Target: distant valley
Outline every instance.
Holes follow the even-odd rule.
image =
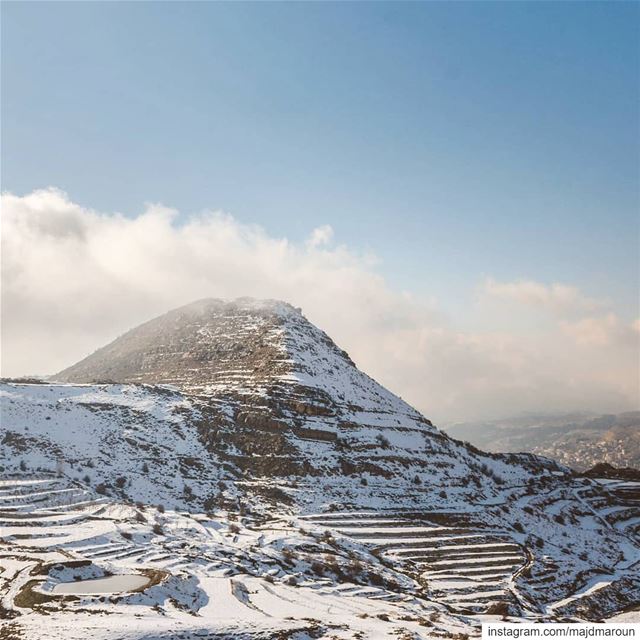
[[[608,463],[615,467],[640,469],[640,410],[612,415],[578,414],[544,415],[528,415],[492,421],[466,422],[444,426],[444,430],[453,437],[467,441],[485,450],[496,452],[529,452],[551,458],[578,471],[584,471],[600,463]]]

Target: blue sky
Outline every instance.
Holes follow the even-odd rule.
[[[103,211],[138,214],[146,201],[160,202],[186,213],[206,208],[223,208],[245,223],[260,223],[270,234],[298,241],[320,224],[332,225],[336,241],[379,256],[379,270],[394,287],[437,298],[464,323],[462,305],[483,277],[569,283],[596,297],[608,297],[627,320],[637,315],[638,261],[639,5],[635,3],[55,3],[4,3],[2,7],[2,189],[20,195],[49,184],[65,190],[75,202]]]

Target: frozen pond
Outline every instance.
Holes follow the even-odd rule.
[[[122,575],[115,575],[101,578],[62,583],[58,584],[53,588],[52,593],[57,594],[76,594],[80,595],[111,594],[130,591],[144,586],[149,582],[149,578],[145,576],[133,574],[124,574]]]

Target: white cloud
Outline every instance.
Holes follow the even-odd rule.
[[[553,283],[549,285],[529,280],[522,280],[514,282],[499,282],[490,278],[485,281],[481,290],[485,295],[495,298],[546,310],[558,315],[588,312],[602,308],[605,304],[604,302],[585,296],[575,287],[559,283]]]
[[[609,329],[606,309],[604,327],[586,322],[601,305],[568,286],[534,283],[485,283],[487,301],[507,298],[525,309],[539,304],[561,317],[549,330],[528,332],[526,339],[509,330],[460,331],[439,311],[423,300],[393,290],[375,270],[372,258],[342,246],[331,247],[332,229],[323,226],[313,231],[308,242],[300,245],[269,235],[259,227],[243,224],[221,212],[209,212],[181,219],[176,211],[152,204],[135,218],[89,210],[72,203],[66,195],[50,188],[22,197],[3,195],[2,310],[2,374],[52,373],[68,366],[126,330],[169,309],[205,296],[229,298],[244,296],[280,298],[302,307],[308,318],[329,333],[363,369],[437,421],[505,415],[524,410],[572,410],[577,408],[612,411],[634,407],[638,404],[637,332],[633,349],[629,348],[629,332],[608,342],[603,337]]]
[[[565,333],[579,344],[606,347],[619,344],[632,349],[637,346],[638,321],[627,326],[614,314],[610,312],[600,316],[582,318],[574,322],[561,322],[560,326]]]
[[[329,225],[323,225],[316,228],[312,231],[307,243],[311,247],[318,247],[328,245],[333,238],[334,234],[333,228]]]

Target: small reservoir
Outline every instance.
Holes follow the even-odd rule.
[[[139,589],[149,583],[149,577],[136,574],[123,574],[93,579],[83,580],[72,582],[59,583],[53,588],[52,593],[62,595],[88,595],[111,594],[117,594],[134,590]]]

